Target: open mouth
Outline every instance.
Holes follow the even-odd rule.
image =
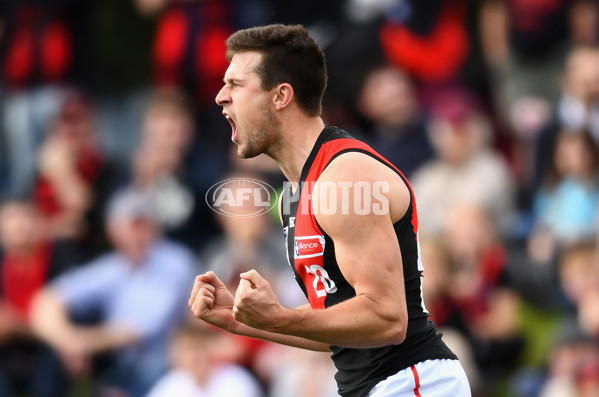
[[[229,114],[225,114],[225,117],[230,124],[232,129],[232,131],[231,140],[234,141],[237,133],[237,128],[235,122]]]

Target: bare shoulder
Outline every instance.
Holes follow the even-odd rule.
[[[400,219],[405,213],[410,203],[410,193],[405,183],[395,170],[376,159],[366,154],[358,152],[349,152],[336,157],[322,173],[314,187],[312,198],[312,209],[317,220],[327,233],[348,227],[375,227],[385,223],[390,225]]]
[[[363,179],[383,179],[391,183],[395,181],[400,182],[400,176],[387,165],[375,158],[367,154],[360,152],[348,152],[340,155],[333,159],[326,169],[322,173],[318,180],[346,178],[358,176]]]

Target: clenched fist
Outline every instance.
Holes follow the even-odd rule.
[[[282,315],[285,309],[279,302],[269,282],[262,278],[256,270],[251,270],[240,275],[240,283],[235,296],[233,310],[234,319],[252,327],[264,330],[276,332],[282,321]]]
[[[234,299],[231,293],[220,279],[211,271],[196,277],[188,304],[193,313],[196,317],[216,326],[231,332],[234,331],[236,321],[234,320],[232,312]]]

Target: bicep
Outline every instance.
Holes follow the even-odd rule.
[[[362,302],[360,307],[365,308],[371,317],[369,321],[384,320],[383,324],[402,324],[401,329],[405,330],[407,319],[407,309],[402,261],[400,249],[391,221],[388,216],[384,218],[365,217],[348,223],[332,219],[328,226],[330,235],[334,243],[335,254],[339,268],[343,276],[355,291],[355,298]],[[336,227],[330,223],[337,223]]]
[[[372,299],[377,297],[381,300],[383,296],[395,299],[403,299],[403,269],[400,249],[391,221],[359,219],[352,227],[342,227],[343,231],[334,232],[332,237],[335,247],[335,254],[340,270],[345,278],[354,289],[357,295],[366,294]]]
[[[312,201],[316,219],[319,224],[334,242],[336,260],[343,275],[356,291],[358,295],[362,293],[381,295],[388,294],[393,297],[405,300],[403,288],[403,271],[401,251],[393,224],[405,215],[411,199],[409,189],[397,173],[378,161],[362,154],[351,153],[342,155],[329,166],[322,174],[314,188]],[[337,211],[324,212],[314,207],[315,202],[335,202]],[[326,183],[346,187],[338,188],[335,192],[334,201],[326,196],[333,191],[324,188]]]

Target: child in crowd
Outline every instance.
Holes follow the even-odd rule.
[[[264,395],[260,385],[250,372],[242,367],[227,361],[226,357],[228,349],[226,347],[228,336],[209,326],[195,324],[194,326],[187,326],[178,331],[170,346],[170,358],[172,370],[163,376],[152,389],[147,397],[168,397],[172,396],[185,397],[216,397],[225,396],[248,397],[260,397]]]

